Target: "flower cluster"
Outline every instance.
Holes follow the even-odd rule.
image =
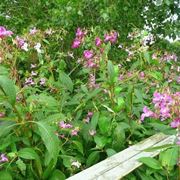
[[[100,85],[96,83],[96,79],[95,75],[91,74],[89,76],[89,80],[88,85],[90,89],[99,88]]]
[[[165,52],[161,58],[160,57],[161,61],[171,62],[169,61],[175,61],[176,62],[177,61],[177,57],[176,54],[172,53]]]
[[[113,43],[111,44],[116,43],[118,37],[118,33],[114,31],[112,31],[108,34],[105,34],[104,38],[104,42],[110,42]]]
[[[27,86],[31,86],[36,84],[34,78],[35,77],[39,74],[33,70],[33,69],[37,67],[37,65],[35,64],[31,64],[30,70],[31,69],[32,69],[31,72],[30,77],[26,78],[25,81],[24,85]],[[46,79],[44,78],[40,78],[39,83],[41,86],[44,86],[46,82]]]
[[[74,49],[77,48],[79,48],[81,44],[83,41],[84,35],[85,37],[86,32],[84,31],[80,28],[78,28],[76,32],[76,36],[73,42],[71,47]]]
[[[143,109],[143,112],[141,116],[141,121],[143,121],[145,117],[151,117],[161,119],[161,121],[163,121],[170,118],[173,119],[174,119],[171,123],[171,127],[174,128],[178,128],[180,125],[180,92],[172,93],[167,92],[163,93],[156,92],[153,94],[153,98],[152,103],[154,104],[155,112],[153,112],[146,107],[146,105]]]
[[[59,127],[62,129],[66,130],[67,129],[71,129],[70,133],[71,133],[72,136],[77,136],[79,131],[79,127],[77,127],[73,128],[73,125],[72,125],[68,123],[63,122],[65,121],[60,121],[59,123]],[[60,137],[63,138],[66,136],[63,134],[61,134]]]
[[[93,115],[93,112],[89,111],[85,119],[84,118],[84,122],[89,123],[89,122]]]
[[[177,62],[178,57],[177,56],[175,53],[172,53],[164,52],[161,56],[156,53],[153,53],[152,55],[152,59],[160,59],[160,61],[167,62],[168,62],[172,61]]]
[[[5,37],[11,36],[13,33],[12,31],[6,29],[5,27],[1,26],[0,27],[0,37],[1,39]]]

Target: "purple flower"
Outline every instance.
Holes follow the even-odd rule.
[[[102,44],[102,42],[100,38],[98,37],[96,37],[95,41],[95,45],[98,47]]]
[[[116,42],[118,37],[118,33],[117,32],[113,32],[111,33],[111,37],[110,41],[111,43],[115,43]]]
[[[170,116],[170,111],[168,107],[161,107],[160,112],[161,120],[164,120],[170,117],[171,115]]]
[[[76,32],[76,36],[77,38],[81,38],[82,39],[83,38],[85,34],[81,29],[82,28],[78,28]]]
[[[70,47],[74,48],[72,49],[79,48],[81,44],[81,41],[80,40],[76,38],[73,42],[72,46]]]
[[[105,34],[104,41],[107,42],[111,40],[111,35],[107,34]]]
[[[90,50],[85,50],[83,54],[85,59],[87,59],[87,60],[93,57],[93,52]]]
[[[180,127],[180,118],[177,118],[173,120],[170,125],[172,128],[176,128]]]
[[[111,43],[115,43],[117,41],[118,33],[114,31],[113,31],[111,32],[109,33],[111,34],[105,34],[105,38],[104,41],[106,42],[110,41]]]
[[[145,106],[143,109],[143,112],[141,116],[141,121],[144,121],[144,118],[147,117],[154,117],[154,112],[152,112],[152,111],[148,109],[149,108]]]
[[[27,78],[25,80],[25,85],[34,85],[35,83],[31,77]]]
[[[1,156],[0,163],[7,162],[8,162],[8,159],[6,155],[5,154],[1,154],[0,158]]]
[[[94,63],[92,59],[88,59],[85,64],[85,67],[92,68],[96,68],[97,67],[96,63]]]
[[[15,40],[16,40],[17,44],[17,45],[20,49],[25,43],[25,40],[24,39],[17,36]]]
[[[59,123],[59,127],[63,129],[66,129],[74,127],[71,125],[72,124],[64,123],[64,121],[62,121]]]
[[[0,26],[0,38],[4,38],[5,37],[10,36],[14,33],[12,31],[6,30],[6,28],[2,26]]]
[[[31,76],[37,76],[37,73],[33,71],[31,71]]]

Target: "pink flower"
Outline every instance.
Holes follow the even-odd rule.
[[[123,75],[119,75],[118,80],[122,81],[124,78],[124,76]]]
[[[140,72],[140,78],[144,79],[143,78],[145,77],[145,73],[144,72]]]
[[[180,127],[180,118],[177,118],[173,120],[170,125],[172,128],[176,128]]]
[[[143,112],[141,116],[141,121],[144,121],[144,118],[147,117],[154,117],[154,113],[150,110],[149,111],[148,107],[145,106],[143,109]]]
[[[157,59],[157,55],[158,54],[154,53],[153,52],[152,59]]]
[[[32,35],[36,34],[36,32],[38,31],[35,26],[33,29],[30,29],[30,35]]]
[[[8,159],[6,155],[5,154],[1,154],[0,158],[1,156],[0,163],[7,162],[8,162]]]
[[[82,28],[78,28],[76,32],[76,37],[82,39],[83,38],[85,34],[81,29]]]
[[[118,37],[118,33],[114,31],[110,32],[110,34],[105,34],[105,38],[104,41],[106,42],[110,41],[111,43],[115,43],[116,42]]]
[[[16,38],[17,46],[20,48],[24,45],[25,41],[24,39],[17,36]]]
[[[92,59],[90,59],[86,61],[85,66],[86,67],[90,68],[94,68],[97,67],[96,63],[94,63]]]
[[[81,41],[80,40],[76,38],[73,42],[72,46],[71,47],[75,49],[76,48],[80,47],[81,43]]]
[[[5,114],[1,112],[0,114],[0,118],[2,118],[6,115]]]
[[[111,40],[111,35],[107,34],[105,34],[104,41],[107,42]]]
[[[101,39],[98,37],[96,37],[95,41],[95,45],[99,47],[102,43]]]
[[[115,43],[116,42],[118,37],[118,33],[117,32],[113,32],[111,33],[111,37],[110,41],[111,43]]]
[[[71,125],[72,124],[64,123],[64,121],[62,121],[59,123],[59,127],[63,129],[66,129],[74,127]]]
[[[85,59],[87,59],[87,60],[93,57],[93,52],[90,50],[85,50],[83,54]]]
[[[87,116],[91,118],[93,116],[93,112],[89,111],[87,115]]]
[[[72,130],[71,133],[72,136],[77,136],[79,131],[79,128],[76,128]]]
[[[0,38],[4,38],[5,37],[10,36],[14,33],[12,31],[6,30],[6,28],[2,26],[0,26]]]

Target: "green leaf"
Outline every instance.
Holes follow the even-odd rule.
[[[102,134],[105,134],[109,132],[111,124],[110,118],[109,118],[105,116],[101,115],[99,119],[98,124],[100,130]]]
[[[108,61],[108,66],[107,64],[108,72],[108,76],[111,84],[114,83],[115,73],[114,66],[112,62],[110,61]]]
[[[151,57],[148,51],[147,51],[143,53],[145,59],[150,65]]]
[[[68,90],[71,92],[73,91],[73,83],[71,79],[68,75],[61,71],[60,70],[59,77],[60,83]]]
[[[63,165],[67,168],[71,168],[71,164],[74,159],[72,156],[64,155],[60,155],[60,156],[63,160]]]
[[[20,159],[19,158],[16,162],[18,168],[19,168],[23,175],[25,175],[26,168],[26,164]]]
[[[66,178],[63,172],[57,169],[55,170],[54,170],[49,180],[65,180]]]
[[[94,138],[94,140],[96,144],[98,147],[98,148],[103,149],[104,147],[108,142],[108,138],[103,136],[97,136],[97,134]]]
[[[90,122],[91,126],[91,128],[95,130],[97,126],[99,117],[99,112],[95,112],[92,117]]]
[[[75,146],[76,149],[82,154],[84,154],[83,150],[83,146],[81,142],[77,141],[72,141]]]
[[[7,171],[4,170],[3,172],[1,169],[0,174],[0,180],[12,180],[12,178],[11,174]]]
[[[117,153],[114,149],[108,148],[110,149],[106,149],[106,152],[108,156],[109,157]]]
[[[153,147],[148,148],[143,151],[150,152],[161,149],[165,149],[170,148],[175,146],[177,145],[171,144],[167,144],[165,145]]]
[[[0,75],[6,76],[10,73],[9,72],[7,68],[0,65]]]
[[[96,95],[102,91],[102,90],[98,88],[98,89],[93,90],[92,92],[88,93],[88,95],[85,100],[85,102],[86,102],[96,96],[98,96]]]
[[[54,159],[56,162],[60,148],[60,142],[58,138],[55,134],[51,126],[49,126],[46,122],[40,121],[39,122],[35,122],[37,123],[40,134],[41,137],[49,153],[50,157],[50,159]]]
[[[0,88],[4,93],[7,97],[9,102],[13,107],[16,101],[16,93],[15,88],[13,83],[10,79],[5,76],[0,76]]]
[[[118,106],[118,110],[120,110],[124,108],[125,102],[123,98],[122,97],[118,97],[117,102]]]
[[[160,160],[162,165],[163,166],[170,170],[171,168],[172,170],[174,165],[175,166],[177,164],[178,160],[178,148],[177,146],[170,149],[166,150],[162,152],[161,152],[160,156]]]
[[[126,126],[125,128],[124,124],[120,123],[120,125],[119,123],[115,129],[114,128],[113,135],[113,149],[116,149],[114,150],[119,151],[124,146],[125,140],[125,132]]]
[[[139,159],[139,161],[151,168],[158,170],[162,169],[160,162],[153,158],[149,157],[143,157]]]
[[[16,123],[12,121],[2,121],[4,122],[0,122],[0,137],[4,136],[10,132],[14,127],[15,125],[16,127]]]
[[[153,71],[151,72],[148,73],[148,74],[155,79],[160,81],[163,80],[163,76],[161,72]]]
[[[18,156],[22,158],[31,160],[32,159],[38,159],[39,158],[38,154],[33,150],[35,149],[29,148],[25,148],[21,149],[18,153]]]
[[[100,157],[100,152],[99,151],[95,151],[93,152],[89,155],[87,159],[86,164],[88,167],[92,165],[97,163],[99,161]]]

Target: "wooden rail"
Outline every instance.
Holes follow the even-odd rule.
[[[68,180],[116,180],[120,179],[125,176],[138,167],[142,165],[142,163],[138,161],[139,158],[144,157],[153,157],[159,154],[161,150],[157,150],[150,152],[144,151],[145,149],[153,147],[160,146],[167,144],[171,144],[175,141],[175,136],[172,135],[170,136],[160,133],[155,135],[154,135],[142,141],[137,144],[130,147],[116,154],[85,170],[67,179]]]

